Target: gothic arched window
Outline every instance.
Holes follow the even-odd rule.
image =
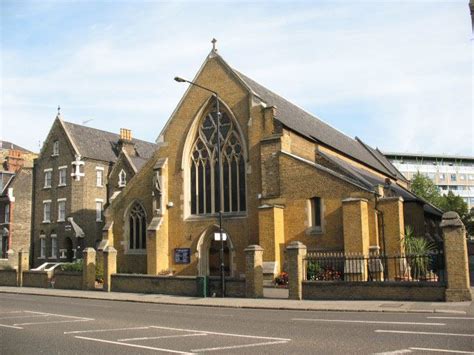
[[[130,250],[135,249],[146,249],[146,215],[144,209],[140,203],[137,202],[131,207],[128,220],[129,224],[129,240],[128,245]]]
[[[219,212],[220,203],[223,207],[221,211],[234,213],[246,211],[245,163],[242,142],[234,123],[227,113],[222,111],[220,121],[221,149],[221,174],[219,182],[217,147],[217,116],[216,111],[208,114],[201,120],[197,134],[191,150],[190,175],[191,214],[211,214]],[[218,183],[221,188],[221,197],[219,202],[218,195]]]

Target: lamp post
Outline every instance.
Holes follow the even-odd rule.
[[[219,202],[218,214],[219,224],[219,238],[221,243],[220,254],[220,267],[221,289],[221,297],[225,297],[225,275],[224,252],[224,240],[222,230],[222,211],[221,188],[221,144],[220,125],[220,121],[221,115],[219,107],[219,97],[217,92],[193,82],[179,77],[175,77],[174,80],[180,83],[187,83],[212,93],[216,100],[217,132],[217,150],[218,160],[217,179],[218,183],[217,190],[217,199]]]

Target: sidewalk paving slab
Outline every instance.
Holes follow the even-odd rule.
[[[305,300],[271,299],[267,298],[259,299],[237,298],[199,298],[158,294],[123,293],[119,292],[88,291],[72,290],[0,286],[0,294],[18,294],[59,297],[116,301],[148,303],[171,305],[201,306],[210,307],[238,308],[251,309],[317,311],[367,312],[415,313],[438,313],[464,315],[473,313],[473,302],[458,302],[454,303],[436,302],[418,302],[382,301],[355,301]]]

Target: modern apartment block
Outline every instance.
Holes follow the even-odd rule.
[[[404,153],[385,153],[386,156],[407,179],[411,180],[418,171],[432,180],[439,188],[442,194],[446,194],[450,191],[463,198],[470,208],[474,208],[474,157],[462,156],[431,155]]]

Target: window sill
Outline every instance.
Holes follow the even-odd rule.
[[[48,220],[45,220],[41,222],[44,224],[49,224],[52,222]]]
[[[187,221],[195,221],[208,220],[212,220],[217,218],[220,216],[217,214],[207,214],[203,215],[191,215],[184,219]],[[247,213],[223,213],[222,216],[223,219],[237,219],[248,218]]]
[[[41,256],[36,259],[42,259],[40,260],[46,259],[44,256]]]
[[[57,157],[60,155],[58,154],[52,154],[51,157]]]
[[[102,219],[98,220],[100,219],[96,219],[97,224],[98,223],[103,222],[103,220]]]
[[[64,220],[57,220],[58,223],[64,223],[65,222],[65,218]]]
[[[48,260],[55,260],[58,258],[54,256],[55,257],[51,256],[53,257],[48,257]]]
[[[46,190],[47,189],[51,189],[52,186],[44,186],[43,189]]]
[[[63,187],[67,186],[67,184],[58,184],[58,187]]]
[[[319,227],[309,227],[311,228],[307,228],[305,232],[307,236],[308,235],[312,236],[315,235],[323,235],[324,233],[324,231]]]

